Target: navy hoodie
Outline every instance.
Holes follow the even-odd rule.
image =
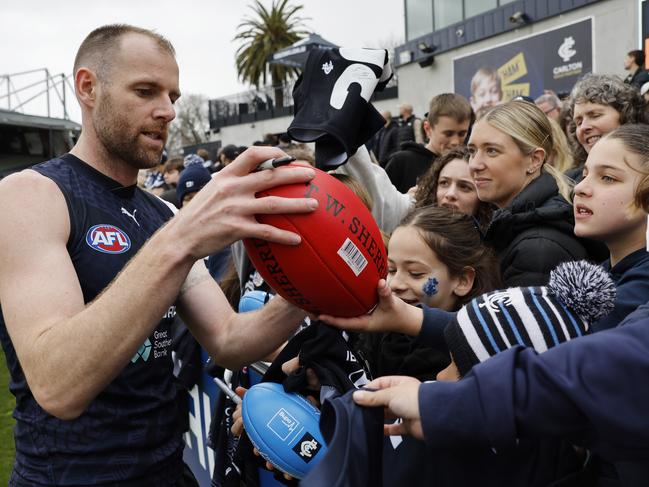
[[[599,479],[602,485],[646,486],[649,481],[649,354],[649,318],[641,320],[562,344],[542,354],[537,354],[533,349],[516,347],[499,354],[474,368],[465,378],[458,382],[435,382],[422,384],[419,394],[419,406],[426,443],[432,448],[444,448],[473,445],[478,446],[508,447],[516,444],[518,439],[555,437],[560,436],[589,449],[614,466],[618,479]]]
[[[609,259],[601,265],[608,271],[616,285],[616,292],[615,307],[612,312],[592,325],[592,332],[600,331],[618,326],[624,318],[649,299],[649,252],[642,248],[628,255],[618,262],[615,266],[611,267]]]

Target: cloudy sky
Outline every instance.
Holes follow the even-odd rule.
[[[234,63],[234,53],[237,46],[232,40],[243,17],[250,14],[251,0],[69,0],[62,1],[42,0],[5,0],[0,8],[0,75],[16,73],[41,68],[48,68],[51,73],[71,73],[74,56],[81,41],[93,28],[108,23],[123,22],[154,29],[169,38],[175,46],[181,75],[180,80],[182,92],[203,94],[211,98],[229,95],[247,89],[238,81]],[[398,44],[404,40],[404,21],[403,0],[292,0],[292,3],[305,5],[301,15],[309,18],[304,25],[326,39],[343,46],[381,47],[386,44]],[[13,78],[15,87],[24,86],[36,80],[37,74]],[[68,105],[73,118],[77,119],[74,101]],[[32,112],[44,109],[34,103],[27,106]],[[0,79],[0,97],[6,93],[6,87]],[[24,91],[20,100],[25,100],[35,92]],[[0,108],[7,108],[7,98],[0,98]],[[268,8],[272,0],[262,0]]]

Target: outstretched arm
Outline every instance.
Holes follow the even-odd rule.
[[[335,171],[352,176],[362,182],[373,200],[373,206],[372,213],[380,229],[388,233],[392,232],[403,218],[414,206],[414,200],[409,195],[401,193],[393,185],[384,169],[380,166],[372,162],[365,146],[361,146],[345,165],[340,167]]]
[[[646,386],[646,379],[649,375],[649,320],[645,320],[567,342],[539,355],[534,350],[517,347],[504,352],[475,367],[469,375],[458,382],[433,382],[409,387],[418,389],[418,400],[402,405],[403,389],[389,384],[384,387],[375,380],[367,386],[385,388],[381,395],[364,393],[354,399],[361,405],[382,405],[389,408],[392,414],[401,415],[412,424],[421,423],[426,442],[434,448],[471,445],[476,446],[503,446],[515,444],[517,437],[564,437],[604,454],[610,459],[638,458],[649,454],[649,390]]]

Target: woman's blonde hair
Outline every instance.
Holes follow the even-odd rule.
[[[511,137],[522,152],[527,155],[539,148],[543,149],[546,154],[542,170],[550,174],[555,180],[560,193],[566,200],[570,201],[572,186],[567,178],[555,165],[566,165],[566,155],[555,138],[555,130],[548,117],[535,104],[524,101],[511,101],[492,108],[482,119],[490,125]]]
[[[555,148],[555,153],[549,157],[547,157],[547,162],[553,167],[557,169],[560,173],[564,173],[574,167],[574,160],[572,151],[567,137],[557,122],[549,118],[547,118],[552,128],[552,132]]]

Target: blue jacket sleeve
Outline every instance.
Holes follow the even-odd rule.
[[[649,455],[649,387],[649,318],[628,325],[567,342],[540,355],[529,349],[518,347],[508,350],[477,366],[462,381],[445,383],[435,382],[422,384],[419,395],[419,405],[426,442],[434,448],[465,445],[484,446],[506,446],[515,444],[517,438],[562,436],[597,451],[612,461],[640,458]]]
[[[431,308],[422,306],[424,316],[421,329],[417,338],[420,343],[426,346],[439,350],[447,350],[444,334],[444,330],[446,326],[456,314],[455,312],[448,312],[438,308]]]

